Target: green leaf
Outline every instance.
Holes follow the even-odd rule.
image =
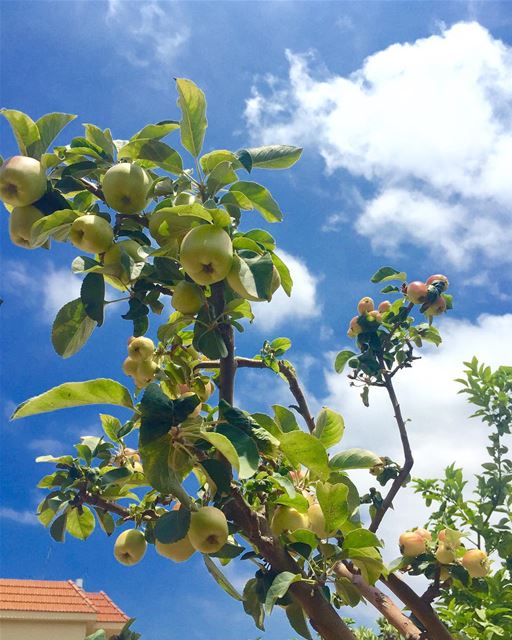
[[[392,267],[386,266],[380,268],[371,278],[371,282],[376,283],[385,281],[394,280],[405,281],[407,276],[404,272],[400,272]]]
[[[282,355],[291,348],[292,344],[291,340],[283,337],[284,338],[277,338],[273,340],[270,344],[270,348],[274,351],[275,356],[278,357]]]
[[[105,281],[103,275],[96,273],[87,274],[82,283],[80,295],[87,316],[96,322],[99,327],[103,324],[104,314]]]
[[[293,285],[293,281],[289,270],[285,263],[276,254],[272,252],[272,260],[280,276],[281,280],[281,285],[286,294],[286,295],[290,297]]]
[[[66,523],[68,515],[68,511],[58,516],[53,522],[50,528],[50,534],[53,539],[57,542],[64,542],[66,529]]]
[[[266,595],[265,604],[265,610],[268,615],[271,613],[274,605],[277,600],[285,595],[288,590],[290,585],[301,580],[301,575],[286,571],[278,574],[274,579]]]
[[[216,427],[216,432],[224,436],[230,441],[237,453],[239,460],[239,479],[246,479],[252,477],[258,469],[259,461],[259,455],[257,445],[253,438],[244,433],[241,429],[230,424],[221,423]]]
[[[208,177],[206,185],[208,194],[212,197],[221,188],[238,180],[238,176],[233,170],[231,162],[222,162],[217,164]]]
[[[16,138],[20,152],[23,155],[35,157],[40,158],[40,135],[39,130],[35,122],[27,115],[20,111],[12,109],[1,109],[0,114],[4,116],[8,121]],[[32,156],[31,150],[36,154]]]
[[[66,304],[58,312],[52,327],[52,344],[57,354],[64,358],[68,358],[78,352],[85,344],[91,335],[97,323],[88,316],[81,298],[79,298]]]
[[[272,296],[273,266],[271,255],[268,253],[251,257],[243,253],[235,257],[236,265],[239,270],[238,275],[243,286],[249,294],[254,297],[270,300]]]
[[[275,418],[277,423],[279,427],[282,432],[287,433],[293,431],[301,431],[294,413],[287,408],[280,405],[272,405],[275,414]],[[276,437],[280,438],[280,435],[273,433]]]
[[[183,163],[181,157],[177,151],[160,141],[152,139],[137,139],[123,146],[118,152],[118,159],[128,158],[135,160],[147,160],[159,167],[174,174],[180,174],[183,170]]]
[[[87,506],[82,506],[80,514],[78,508],[72,508],[67,514],[66,530],[72,536],[81,540],[86,540],[92,533],[95,527],[95,519],[93,514]]]
[[[300,605],[295,602],[285,607],[285,609],[287,618],[291,626],[299,635],[307,640],[313,640],[307,624],[307,620],[304,612]]]
[[[239,198],[237,194],[241,193],[251,204],[251,208],[255,209],[261,213],[264,219],[271,223],[282,221],[282,214],[278,205],[272,197],[269,191],[264,187],[256,182],[242,181],[237,181],[230,187],[230,191],[238,201],[239,205],[242,209],[247,208],[243,206],[244,200]]]
[[[321,478],[327,478],[329,475],[328,460],[327,453],[324,446],[317,438],[310,434],[299,431],[292,431],[294,432],[284,433],[281,437],[281,447],[283,452],[290,462],[295,466],[303,465],[312,471]]]
[[[62,242],[67,239],[72,224],[79,216],[79,212],[69,209],[62,209],[53,212],[34,223],[30,231],[32,247],[40,247],[47,241],[50,236]]]
[[[320,440],[326,449],[328,449],[336,444],[342,439],[344,431],[344,421],[342,416],[328,408],[324,407],[320,412],[316,420],[316,425],[313,434],[315,436]]]
[[[235,588],[221,571],[212,559],[208,555],[203,554],[203,559],[207,568],[209,572],[215,580],[227,594],[239,601],[243,601],[243,597],[238,592]]]
[[[102,481],[105,485],[112,484],[123,484],[127,479],[131,477],[132,473],[127,467],[116,467],[105,473],[101,476]]]
[[[133,410],[134,408],[130,392],[121,384],[114,380],[101,378],[82,382],[71,382],[60,385],[49,390],[40,395],[31,398],[18,406],[11,417],[12,420],[66,408],[98,404],[108,404],[126,407]]]
[[[233,468],[239,473],[240,471],[240,462],[237,451],[231,441],[225,436],[220,433],[211,431],[201,431],[201,437],[206,440],[216,448],[228,461]]]
[[[252,166],[265,169],[287,169],[294,165],[298,160],[302,153],[302,148],[285,145],[270,145],[256,148],[251,148],[244,150],[249,153],[252,159]]]
[[[84,639],[86,640],[108,640],[106,634],[104,630],[99,630],[92,633],[94,634],[89,635]]]
[[[182,118],[180,122],[181,132],[181,140],[182,144],[193,156],[197,158],[201,152],[206,128],[207,128],[206,109],[206,101],[204,93],[190,80],[182,78],[177,78],[176,83],[179,96],[178,101],[178,105],[182,113]]]
[[[115,522],[111,514],[107,511],[98,508],[94,508],[96,513],[100,527],[108,536],[112,535],[115,529]]]
[[[236,156],[233,152],[226,150],[215,150],[203,155],[200,159],[200,163],[203,170],[206,174],[211,173],[219,164],[227,162],[231,164],[236,168],[237,168],[238,161]]]
[[[253,618],[257,628],[264,631],[264,618],[265,616],[264,609],[260,600],[260,595],[259,582],[257,578],[251,578],[246,584],[243,591],[243,603],[244,611]]]
[[[160,215],[165,219],[170,218],[170,222],[163,221],[158,229],[158,233],[165,236],[170,235],[173,230],[174,225],[171,216],[178,216],[195,218],[209,222],[213,221],[211,213],[204,207],[198,203],[194,203],[190,205],[179,205],[172,207],[164,207],[158,210]]]
[[[325,530],[329,532],[337,531],[341,526],[349,517],[349,511],[347,498],[348,496],[348,487],[343,484],[338,484],[324,483],[318,482],[316,488],[316,494],[325,519]]]
[[[449,310],[453,309],[453,295],[444,293],[441,294],[444,299],[446,303],[446,309]]]
[[[194,331],[193,346],[209,358],[214,359],[223,358],[227,356],[227,349],[216,322],[210,305],[203,305],[199,311],[194,326]]]
[[[84,124],[86,141],[91,142],[102,149],[105,153],[108,159],[112,160],[115,152],[115,147],[109,130],[107,128],[107,133],[103,131],[98,127],[92,124]]]
[[[365,547],[367,548],[351,549],[350,552],[350,558],[355,566],[359,569],[365,581],[373,585],[384,571],[384,565],[378,551],[373,547]]]
[[[39,131],[40,137],[39,148],[39,152],[41,155],[46,152],[51,144],[63,128],[77,116],[64,113],[50,113],[42,116],[36,121],[36,125]]]
[[[355,549],[367,547],[381,547],[382,544],[378,537],[371,531],[362,528],[360,529],[355,529],[344,536],[343,547],[344,550]]]
[[[139,450],[141,457],[144,470],[144,475],[153,488],[164,495],[173,495],[184,505],[189,506],[191,502],[190,497],[181,484],[181,479],[177,472],[170,467],[169,459],[173,450],[169,435],[165,434],[159,438],[142,445],[139,439]]]
[[[170,511],[158,518],[154,529],[154,533],[157,540],[164,544],[173,543],[183,539],[187,534],[190,526],[191,514],[189,510],[185,508],[181,508],[177,510]]]
[[[169,120],[154,124],[148,125],[130,138],[130,142],[139,139],[159,139],[164,137],[174,130],[179,129],[179,122]]]
[[[336,578],[335,585],[336,583],[336,591],[338,595],[341,599],[344,604],[348,606],[355,607],[361,600],[361,594],[348,578]]]
[[[262,246],[262,248],[270,251],[274,250],[276,245],[275,240],[271,234],[264,230],[260,229],[253,229],[243,234],[243,237],[250,239]]]
[[[344,350],[339,352],[336,356],[334,365],[335,371],[340,375],[343,371],[347,362],[356,355],[353,351],[349,350]]]
[[[359,469],[367,469],[381,463],[381,458],[371,451],[359,448],[352,448],[335,455],[330,462],[331,469],[336,470]]]
[[[141,401],[139,409],[141,415],[140,438],[140,444],[145,445],[167,434],[170,428],[183,422],[198,405],[200,401],[198,397],[194,395],[172,400],[165,395],[158,384],[152,383],[147,386]]]

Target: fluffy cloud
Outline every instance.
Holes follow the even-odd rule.
[[[289,322],[298,320],[302,321],[317,317],[320,313],[320,305],[317,298],[317,288],[318,278],[311,273],[306,264],[301,258],[291,255],[284,251],[280,250],[279,254],[290,270],[293,281],[293,288],[291,297],[287,296],[280,287],[269,303],[253,303],[253,310],[256,318],[255,327],[264,332],[272,331],[278,327]]]
[[[439,477],[446,466],[454,462],[469,475],[477,471],[484,460],[488,428],[476,419],[468,419],[473,410],[463,395],[457,395],[460,385],[453,380],[462,374],[463,364],[475,354],[480,361],[494,367],[512,362],[512,345],[506,338],[512,330],[512,313],[504,316],[482,315],[475,323],[446,319],[439,323],[444,342],[438,347],[426,347],[422,360],[416,362],[413,368],[396,376],[396,387],[404,419],[410,419],[408,430],[415,461],[413,475],[420,477]],[[371,449],[380,455],[387,455],[401,464],[403,456],[391,406],[384,390],[372,389],[370,393],[370,408],[364,409],[357,390],[350,386],[346,376],[326,371],[326,381],[328,392],[322,403],[341,412],[345,418],[346,429],[341,448],[360,447]],[[394,513],[384,520],[382,532],[388,541],[393,541],[401,530],[423,524],[428,513],[419,496],[406,488],[399,495]],[[374,479],[365,472],[358,472],[354,475],[359,488],[364,490],[372,484]]]
[[[363,206],[356,228],[377,246],[382,245],[383,227],[394,244],[411,243],[430,246],[432,234],[443,234],[443,242],[434,244],[434,252],[461,266],[461,252],[508,262],[511,256],[503,248],[503,237],[511,238],[512,182],[510,178],[510,159],[512,155],[512,50],[477,23],[459,23],[439,34],[410,43],[395,44],[368,57],[361,68],[348,77],[324,73],[322,78],[315,78],[311,69],[312,55],[287,52],[290,67],[289,78],[283,82],[269,76],[267,90],[255,88],[246,105],[246,119],[256,141],[263,142],[278,139],[313,146],[323,156],[328,172],[344,169],[371,182],[374,187],[373,199]],[[418,222],[426,222],[422,229]]]
[[[38,520],[34,513],[27,511],[20,511],[7,507],[0,507],[0,519],[4,520],[8,520],[24,525],[38,525]]]

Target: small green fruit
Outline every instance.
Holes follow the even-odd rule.
[[[162,543],[157,539],[155,543],[155,547],[158,554],[179,563],[186,561],[191,557],[196,550],[190,541],[188,535],[182,539],[173,543]]]
[[[144,535],[140,530],[134,529],[123,531],[118,537],[114,546],[114,556],[120,563],[129,566],[134,565],[141,561],[145,554],[146,553],[147,545]]]
[[[141,212],[147,205],[149,200],[148,193],[152,183],[151,179],[144,169],[137,165],[132,163],[123,162],[112,167],[107,171],[103,177],[102,184],[102,189],[108,205],[113,209],[124,214],[133,214]]]
[[[307,529],[309,526],[309,520],[307,514],[303,514],[291,507],[279,505],[274,512],[271,522],[271,531],[277,536],[286,531],[292,532],[298,529]]]
[[[227,521],[222,511],[215,507],[208,506],[200,508],[197,512],[192,512],[190,527],[188,533],[189,540],[195,549],[203,553],[214,553],[218,551],[226,544],[228,537],[228,526]]]
[[[195,315],[204,304],[204,298],[202,290],[198,285],[185,281],[180,281],[175,287],[171,302],[174,308],[178,311],[186,315]]]
[[[15,207],[12,211],[9,218],[9,235],[13,244],[26,249],[33,249],[31,238],[31,229],[33,224],[44,217],[42,213],[35,206]]]
[[[112,246],[114,237],[113,229],[105,219],[96,215],[88,214],[79,217],[73,222],[70,232],[70,239],[73,245],[79,249],[91,253],[104,253]]]
[[[197,283],[201,285],[211,285],[224,279],[230,270],[233,258],[233,249],[231,239],[227,233],[221,228],[210,224],[206,224],[191,229],[182,241],[180,249],[180,261],[187,274]]]
[[[3,163],[0,167],[0,199],[5,203],[17,207],[24,207],[32,204],[41,198],[46,191],[47,181],[44,169],[39,161],[33,158],[26,156],[18,155],[10,158]]]
[[[155,350],[155,346],[152,340],[146,337],[141,336],[133,339],[128,346],[128,354],[131,359],[141,362],[152,358]]]

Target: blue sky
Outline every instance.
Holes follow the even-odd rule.
[[[0,79],[3,106],[28,112],[34,119],[47,112],[62,111],[79,115],[59,141],[80,133],[82,122],[111,128],[115,138],[126,138],[148,123],[177,117],[172,76],[190,77],[207,92],[209,125],[205,150],[276,142],[304,146],[303,160],[289,172],[259,173],[285,212],[284,222],[271,228],[290,263],[297,284],[291,302],[280,296],[256,309],[255,328],[239,340],[239,354],[253,355],[266,337],[290,336],[295,344],[290,357],[296,363],[315,409],[325,404],[342,412],[348,425],[343,446],[360,446],[400,458],[388,406],[376,393],[369,410],[362,409],[357,393],[332,372],[331,354],[347,345],[346,326],[361,295],[376,293],[367,282],[378,265],[393,264],[417,279],[442,271],[450,276],[456,307],[441,324],[446,343],[431,352],[399,386],[417,453],[417,474],[433,475],[454,459],[473,471],[481,460],[486,429],[476,423],[465,424],[469,411],[451,381],[472,354],[493,365],[512,362],[511,316],[512,194],[509,163],[512,156],[512,10],[509,2],[131,2],[3,1],[1,9]],[[137,568],[123,568],[112,558],[112,541],[97,533],[85,544],[69,538],[63,546],[53,542],[32,515],[41,496],[35,485],[45,470],[33,461],[37,454],[65,452],[83,434],[98,433],[97,410],[76,410],[9,423],[7,417],[18,402],[66,380],[112,377],[125,381],[120,369],[130,328],[116,309],[79,355],[63,361],[53,352],[49,338],[52,319],[60,306],[77,295],[80,282],[68,269],[76,253],[70,245],[56,245],[52,251],[25,251],[9,244],[7,214],[1,218],[2,299],[2,440],[1,575],[47,579],[84,578],[87,590],[105,590],[125,611],[137,618],[137,628],[150,640],[218,638],[250,640],[259,636],[238,604],[217,589],[197,558],[182,567],[165,562],[151,552]],[[291,400],[270,375],[242,371],[236,401],[251,411]],[[423,523],[425,513],[412,494],[404,492],[395,518],[381,530],[389,543],[388,557],[395,556],[394,541],[402,529]],[[274,640],[292,637],[279,611],[269,622],[264,638]],[[1,154],[6,157],[17,152],[7,122],[0,122]],[[249,576],[247,567],[227,569],[237,586]],[[249,226],[264,226],[254,213]],[[368,477],[355,478],[365,489]]]

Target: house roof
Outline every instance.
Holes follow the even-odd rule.
[[[104,592],[96,593],[88,593],[81,589],[72,580],[66,581],[24,580],[12,579],[0,579],[0,610],[7,611],[21,611],[63,613],[74,613],[95,615],[98,623],[116,622],[125,623],[129,618],[112,601]]]

